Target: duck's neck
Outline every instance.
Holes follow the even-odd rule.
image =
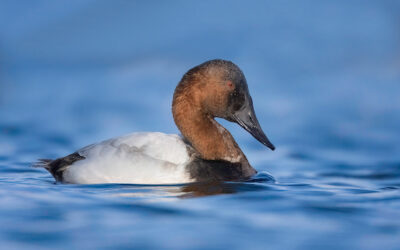
[[[232,136],[224,127],[214,120],[214,118],[202,111],[201,107],[192,101],[185,98],[174,98],[173,107],[173,113],[175,122],[182,134],[190,143],[200,155],[203,160],[221,160],[228,161],[233,163],[242,162],[248,163],[245,156]]]

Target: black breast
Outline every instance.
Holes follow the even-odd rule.
[[[244,171],[245,167],[242,162],[233,163],[228,161],[220,160],[207,160],[201,159],[196,157],[192,162],[188,164],[186,168],[192,178],[199,182],[218,181],[239,181],[248,179],[257,172],[253,168],[254,173],[249,174],[249,171]]]

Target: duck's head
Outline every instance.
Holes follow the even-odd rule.
[[[184,99],[188,101],[187,105],[191,105],[197,108],[193,112],[199,111],[204,115],[214,118],[219,117],[238,124],[251,134],[264,145],[273,150],[275,149],[274,145],[271,143],[263,131],[257,119],[254,109],[252,99],[249,92],[246,79],[243,73],[237,65],[229,61],[217,59],[205,62],[191,69],[185,74],[175,90],[173,105],[173,114],[176,121],[176,114],[180,112],[174,108],[175,104],[179,103],[180,99]]]

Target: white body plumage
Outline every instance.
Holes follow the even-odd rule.
[[[114,138],[95,144],[90,145],[77,151],[84,159],[75,162],[64,171],[63,175],[64,181],[70,183],[88,184],[105,183],[124,183],[147,184],[171,184],[193,182],[184,167],[190,162],[190,158],[187,146],[180,136],[172,134],[167,134],[155,132],[149,132],[147,133],[134,133]]]

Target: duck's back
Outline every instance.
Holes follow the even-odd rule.
[[[84,184],[107,183],[124,183],[147,184],[169,184],[190,182],[191,179],[185,168],[190,159],[187,145],[180,136],[155,132],[153,133],[135,133],[111,139],[85,147],[73,154],[74,159],[77,158],[71,165],[64,164],[61,177],[63,182]]]

